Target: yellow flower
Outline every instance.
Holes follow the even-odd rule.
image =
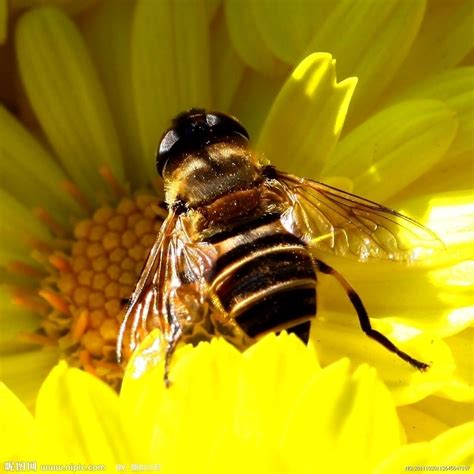
[[[234,0],[197,2],[155,1],[51,2],[62,5],[31,8],[29,2],[11,2],[8,22],[6,0],[0,0],[0,63],[7,72],[0,83],[0,214],[2,213],[0,258],[1,380],[31,409],[39,387],[60,358],[95,375],[117,389],[123,375],[114,358],[115,339],[122,314],[121,300],[129,295],[164,214],[154,203],[161,192],[152,160],[159,137],[175,114],[194,105],[229,112],[239,118],[252,135],[255,148],[283,170],[321,180],[404,211],[438,232],[448,249],[427,262],[411,266],[334,263],[362,296],[374,326],[406,351],[433,364],[427,373],[418,373],[362,334],[354,311],[338,286],[322,277],[318,291],[319,307],[310,338],[323,368],[292,337],[269,338],[240,356],[220,340],[196,349],[182,348],[173,371],[176,388],[165,392],[154,369],[136,380],[130,367],[120,399],[89,376],[61,364],[48,376],[39,394],[35,420],[4,390],[8,419],[20,419],[18,431],[10,436],[10,458],[24,459],[25,450],[13,451],[21,436],[34,440],[40,453],[46,438],[59,440],[59,459],[104,462],[156,462],[149,452],[163,453],[159,462],[172,467],[193,462],[193,456],[177,452],[181,448],[207,457],[199,466],[217,469],[232,457],[236,469],[247,467],[245,453],[257,469],[292,471],[322,469],[333,455],[342,469],[352,458],[362,472],[376,469],[389,454],[388,470],[407,454],[401,443],[409,441],[451,440],[448,430],[469,420],[473,396],[473,276],[472,253],[474,202],[472,195],[473,109],[472,5],[470,1],[305,2]],[[186,393],[178,391],[181,366],[196,378]],[[276,391],[285,391],[273,412],[259,413]],[[107,411],[99,416],[86,398],[95,393]],[[368,408],[360,395],[371,389],[381,396]],[[214,444],[206,447],[206,434],[196,437],[197,426],[208,429]],[[265,383],[268,363],[282,378]],[[431,448],[422,445],[419,458],[429,465]],[[133,451],[133,434],[143,438],[142,451]],[[205,391],[209,379],[220,389],[214,397]],[[190,420],[175,426],[173,418],[191,412]],[[214,404],[227,416],[223,431]],[[406,436],[399,433],[392,396]],[[118,413],[134,414],[121,428]],[[72,418],[62,434],[57,421]],[[376,428],[363,419],[368,409],[373,417]],[[357,366],[362,363],[373,365],[378,372]],[[318,438],[321,454],[313,457]],[[357,448],[370,432],[366,447]],[[248,423],[251,437],[239,424]],[[162,399],[165,409],[152,403]]]
[[[34,459],[40,464],[98,464],[113,472],[120,463],[127,472],[135,465],[148,472],[254,472],[267,473],[294,472],[397,472],[391,466],[426,464],[446,464],[467,465],[472,462],[472,439],[474,423],[451,429],[430,443],[402,446],[403,436],[391,395],[373,369],[364,364],[352,372],[345,358],[323,369],[319,367],[314,351],[306,347],[293,335],[270,335],[242,354],[221,340],[201,344],[191,351],[188,346],[178,350],[172,366],[174,382],[170,389],[165,388],[162,377],[162,363],[157,363],[150,346],[132,360],[120,397],[103,383],[85,373],[61,363],[50,374],[41,388],[34,418],[5,387],[0,390],[2,418],[8,422],[2,432],[2,454],[14,465],[15,460]],[[149,365],[142,374],[144,358]]]

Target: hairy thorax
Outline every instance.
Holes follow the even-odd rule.
[[[224,225],[240,219],[246,218],[258,212],[261,208],[261,194],[260,185],[253,188],[231,192],[220,197],[208,204],[197,209],[203,216],[208,225]]]
[[[226,144],[215,144],[208,147],[201,153],[184,155],[181,160],[174,162],[175,166],[165,178],[166,194],[166,201],[171,204],[176,201],[180,201],[191,209],[201,208],[212,203],[220,198],[224,198],[226,205],[230,203],[229,195],[236,192],[250,190],[260,184],[263,180],[260,164],[253,157],[240,147],[236,147]],[[235,197],[244,197],[246,193]]]

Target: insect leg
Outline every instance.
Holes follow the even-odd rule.
[[[167,324],[164,329],[163,327],[166,340],[165,366],[164,371],[164,378],[166,389],[171,385],[171,380],[169,379],[171,359],[183,333],[181,325],[178,319],[172,309],[172,305],[170,300],[166,301],[167,319]]]
[[[415,359],[406,353],[397,348],[388,338],[378,331],[372,328],[369,317],[360,297],[358,295],[343,276],[334,269],[323,262],[319,260],[315,260],[316,269],[325,274],[333,276],[339,282],[346,292],[357,313],[362,330],[368,336],[378,342],[390,351],[396,354],[402,359],[421,371],[426,371],[429,367],[429,365]]]
[[[177,345],[180,339],[182,332],[180,324],[176,321],[172,321],[171,324],[170,331],[166,337],[167,342],[165,358],[164,371],[164,381],[167,389],[171,384],[169,377],[170,366],[171,360]]]

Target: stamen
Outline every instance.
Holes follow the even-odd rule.
[[[28,292],[28,290],[21,288],[16,288],[13,290],[12,299],[13,303],[28,310],[30,310],[41,315],[46,315],[49,309],[48,305],[35,294]]]
[[[44,253],[49,253],[53,250],[50,244],[41,240],[33,238],[25,238],[25,243],[34,250]]]
[[[84,209],[89,212],[90,212],[94,209],[86,197],[82,192],[76,185],[76,184],[68,180],[61,182],[62,188]]]
[[[35,344],[43,346],[57,346],[57,341],[45,335],[37,333],[30,333],[20,332],[18,335],[18,340],[22,342]]]
[[[19,261],[10,261],[7,265],[7,269],[11,272],[20,275],[35,278],[40,278],[46,275],[45,271],[34,267],[26,263]]]
[[[68,273],[72,271],[72,269],[69,260],[63,255],[58,254],[54,254],[49,256],[48,260],[58,271]]]
[[[92,358],[89,352],[85,350],[83,350],[79,352],[79,361],[83,369],[91,374],[95,376],[97,375],[96,371],[93,365]]]
[[[111,370],[115,370],[117,369],[117,365],[114,363],[102,360],[99,360],[95,362],[95,365],[98,367],[105,368]]]
[[[123,197],[114,209],[111,205],[94,210],[89,219],[84,219],[76,224],[73,232],[67,232],[45,209],[37,209],[36,214],[57,235],[65,238],[54,238],[46,254],[34,249],[38,262],[51,272],[45,276],[41,274],[42,288],[37,292],[16,292],[15,296],[17,303],[43,314],[44,319],[37,334],[25,335],[24,340],[41,345],[57,345],[62,354],[71,364],[99,377],[118,390],[124,369],[116,362],[116,341],[124,310],[120,303],[120,298],[130,298],[147,254],[156,239],[161,224],[168,212],[158,206],[158,199],[155,195],[141,194],[134,197]],[[107,167],[101,167],[101,174],[115,194],[122,195],[125,191]],[[64,182],[64,186],[85,208],[90,205],[83,199],[79,191],[72,183]],[[33,273],[34,267],[12,265],[17,270]],[[126,357],[130,356],[129,349],[125,348]],[[72,236],[73,240],[67,240],[67,236]]]
[[[34,210],[34,213],[38,219],[44,223],[52,232],[54,234],[59,237],[67,237],[67,231],[48,211],[43,208],[38,208]]]
[[[50,290],[41,290],[37,293],[44,299],[55,309],[65,314],[70,315],[69,306],[67,302],[61,297],[61,295]]]
[[[87,328],[89,324],[89,314],[87,310],[83,310],[79,315],[71,331],[71,337],[74,342],[78,342],[85,333]]]
[[[110,168],[106,165],[102,165],[99,169],[99,173],[115,195],[116,197],[120,197],[125,196],[126,192],[123,186],[119,182],[113,174]]]

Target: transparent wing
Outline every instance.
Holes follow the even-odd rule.
[[[192,243],[187,230],[186,216],[178,216],[172,211],[163,223],[156,241],[150,252],[131,298],[121,326],[117,342],[117,358],[120,362],[123,352],[128,357],[152,329],[159,328],[164,337],[162,339],[164,343],[174,336],[181,326],[183,318],[189,317],[193,308],[203,304],[207,297],[207,279],[215,258],[215,248],[207,243]]]
[[[276,178],[271,185],[286,196],[289,206],[281,217],[285,228],[305,241],[309,246],[322,251],[346,257],[352,257],[360,261],[377,260],[388,260],[410,262],[426,257],[445,247],[435,233],[413,220],[379,204],[315,181],[277,171]]]

